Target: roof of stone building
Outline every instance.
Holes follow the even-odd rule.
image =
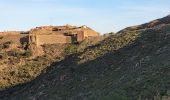
[[[70,33],[75,34],[80,33],[84,31],[89,31],[87,30],[91,31],[91,35],[94,31],[94,33],[98,34],[100,33],[96,32],[90,28],[84,25],[79,27],[74,26],[70,25],[66,25],[62,26],[45,26],[37,27],[33,29],[31,29],[30,34],[53,34],[60,35],[64,35],[64,33]]]

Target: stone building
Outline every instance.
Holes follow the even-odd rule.
[[[24,42],[26,42],[30,44],[36,44],[38,46],[46,44],[50,44],[63,43],[61,44],[68,43],[75,43],[80,42],[87,38],[95,37],[99,37],[99,33],[86,26],[83,26],[79,27],[68,25],[64,25],[66,26],[47,26],[37,27],[27,32],[0,32],[0,36],[4,37],[1,40],[0,38],[0,43],[5,43],[3,42],[11,41],[16,44],[19,45]]]
[[[33,43],[37,45],[49,44],[62,43],[73,43],[80,42],[87,38],[94,37],[99,37],[99,33],[86,26],[83,26],[79,27],[68,25],[64,25],[66,26],[50,26],[36,27],[36,28],[31,30],[29,34],[29,42],[30,44]]]

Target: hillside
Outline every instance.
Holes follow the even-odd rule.
[[[169,24],[170,24],[170,15],[167,16],[163,18],[157,19],[147,23],[140,25],[129,27],[126,28],[118,32],[119,33],[123,33],[127,31],[133,31],[138,30],[142,30],[150,28],[158,27],[165,26]]]
[[[0,96],[1,100],[67,100],[149,100],[153,100],[154,97],[157,100],[169,100],[168,96],[170,96],[170,30],[170,19],[168,19],[170,16],[157,20],[160,22],[148,27],[152,22],[146,24],[138,25],[143,27],[132,30],[122,30],[119,34],[115,34],[105,39],[92,44],[85,41],[77,45],[70,45],[66,47],[63,53],[68,55],[61,56],[64,57],[58,61],[54,61],[35,79],[27,83],[14,86],[5,90],[0,91]],[[53,51],[51,54],[51,49],[47,49],[48,53],[53,55]],[[46,48],[52,48],[52,45]]]

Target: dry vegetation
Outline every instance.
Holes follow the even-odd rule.
[[[170,51],[170,24],[161,25],[150,28],[139,29],[129,30],[125,29],[122,34],[112,34],[106,38],[101,38],[95,42],[96,39],[86,40],[78,44],[71,44],[63,45],[59,44],[53,45],[44,45],[43,48],[45,55],[35,58],[31,58],[29,59],[22,54],[24,53],[22,50],[16,53],[16,50],[12,51],[12,53],[6,52],[6,54],[0,56],[0,57],[4,59],[2,63],[7,62],[11,62],[6,64],[11,64],[11,67],[8,65],[7,68],[0,73],[1,78],[0,85],[2,88],[11,86],[14,86],[4,91],[0,91],[0,96],[2,100],[49,100],[47,99],[54,100],[112,100],[114,97],[114,100],[169,100],[170,94]],[[19,59],[23,59],[25,63],[21,66],[12,66],[14,64],[19,64]],[[23,83],[26,83],[21,85],[16,86],[15,85]]]
[[[83,51],[87,46],[93,45],[98,42],[96,40],[95,43],[92,39],[88,39],[79,44],[58,44],[44,45],[42,46],[44,54],[45,55],[34,57],[36,56],[33,56],[36,52],[29,49],[24,50],[26,46],[27,48],[27,44],[23,43],[22,45],[17,48],[13,48],[11,47],[12,43],[10,41],[0,45],[1,49],[0,47],[0,65],[0,88],[2,89],[7,88],[20,84],[28,82],[34,79],[42,73],[42,71],[45,71],[51,64],[55,62],[56,63],[64,59],[65,57],[77,52]],[[100,40],[99,38],[98,41]],[[79,49],[78,47],[79,45]]]

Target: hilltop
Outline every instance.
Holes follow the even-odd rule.
[[[126,28],[118,32],[118,33],[122,33],[128,31],[142,30],[145,30],[146,29],[159,27],[168,25],[169,23],[170,25],[170,15],[167,16],[163,18],[157,19],[147,23],[140,25],[129,27]]]
[[[45,67],[30,67],[28,72],[36,71],[32,69],[40,69],[44,71],[38,73],[40,74],[35,77],[27,83],[17,85],[7,89],[0,92],[0,96],[2,100],[48,100],[61,100],[65,99],[72,100],[135,100],[162,100],[169,100],[170,92],[170,49],[170,21],[169,16],[162,18],[148,23],[133,27],[130,27],[123,30],[116,34],[111,35],[106,38],[101,38],[96,41],[94,39],[90,40],[85,40],[78,44],[73,44],[65,46],[58,50],[63,50],[61,54],[60,59],[56,61],[56,59],[54,55],[55,51],[54,50],[59,47],[56,45],[45,45],[44,48],[46,54],[49,54],[42,58],[34,61],[42,65]],[[51,62],[47,62],[47,65],[42,62],[51,61],[46,58],[51,58],[54,60]],[[26,76],[22,76],[23,78],[27,77],[28,79],[30,78]],[[15,72],[13,76],[17,75]],[[22,68],[28,68],[26,66]]]

